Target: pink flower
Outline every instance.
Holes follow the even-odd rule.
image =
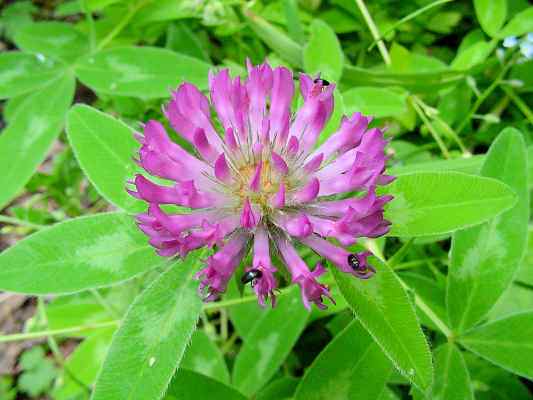
[[[295,89],[291,71],[283,67],[272,68],[266,63],[257,66],[248,65],[248,79],[231,78],[227,69],[209,75],[210,100],[192,84],[184,83],[174,93],[164,112],[174,130],[193,146],[195,154],[189,153],[169,138],[162,124],[153,120],[145,124],[143,135],[136,135],[141,144],[137,163],[150,175],[167,180],[170,184],[160,185],[138,174],[132,182],[130,194],[149,203],[148,211],[137,216],[138,225],[161,256],[186,256],[188,252],[204,247],[216,247],[216,252],[206,260],[207,266],[197,274],[205,301],[214,300],[225,291],[229,280],[250,249],[253,253],[252,264],[245,269],[242,281],[251,284],[262,306],[269,299],[275,305],[276,277],[270,253],[277,251],[295,283],[300,286],[304,305],[309,308],[311,302],[324,309],[324,297],[332,300],[328,289],[316,279],[326,271],[320,263],[311,271],[298,254],[295,243],[308,246],[339,270],[362,279],[369,279],[376,271],[367,261],[370,252],[351,253],[343,247],[355,244],[359,237],[380,237],[388,232],[390,223],[383,218],[383,207],[393,197],[377,195],[375,189],[392,181],[393,177],[384,174],[387,159],[384,151],[387,144],[382,131],[376,128],[367,129],[371,119],[358,114],[343,118],[339,129],[315,149],[319,136],[332,113],[334,84],[300,73],[300,90],[304,103],[295,114],[290,113]],[[190,208],[190,213],[172,213],[161,210],[164,204]],[[216,112],[218,123],[212,118],[211,106]],[[222,132],[218,132],[215,126],[221,126]],[[326,239],[336,240],[338,246]]]

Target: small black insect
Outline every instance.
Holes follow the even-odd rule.
[[[315,80],[314,78],[314,83],[319,83],[319,82],[324,86],[329,86],[330,84],[330,82],[324,79],[320,78],[316,78]]]
[[[347,258],[348,265],[354,270],[359,270],[361,265],[357,256],[358,255],[353,254],[349,254]]]
[[[244,285],[251,282],[251,286],[253,287],[256,281],[256,280],[261,278],[263,274],[261,270],[255,269],[251,269],[243,274],[241,281]]]

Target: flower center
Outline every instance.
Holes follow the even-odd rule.
[[[237,181],[234,188],[234,193],[240,200],[241,205],[247,198],[252,203],[261,207],[263,213],[267,214],[272,208],[270,204],[270,199],[279,191],[282,181],[287,189],[288,180],[273,168],[269,159],[245,165],[238,168]],[[259,176],[257,176],[259,167]],[[253,189],[257,186],[257,190]]]

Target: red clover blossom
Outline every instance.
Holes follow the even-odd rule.
[[[172,185],[158,185],[140,174],[135,177],[130,194],[149,203],[148,212],[136,216],[139,226],[161,256],[184,256],[193,249],[216,246],[216,252],[207,259],[205,268],[198,273],[201,293],[206,301],[215,300],[226,288],[229,280],[250,249],[253,253],[252,264],[247,267],[242,281],[251,283],[261,306],[270,298],[275,305],[276,269],[270,255],[276,250],[295,283],[300,286],[304,305],[309,309],[311,302],[324,309],[323,296],[331,298],[328,288],[316,280],[326,269],[319,263],[311,271],[295,249],[296,241],[309,247],[341,271],[362,279],[370,278],[376,270],[366,262],[370,252],[352,253],[344,248],[354,244],[359,237],[376,238],[388,232],[390,223],[383,218],[383,207],[393,197],[376,195],[376,186],[390,183],[393,177],[384,174],[386,159],[383,132],[377,128],[367,129],[371,119],[358,113],[342,119],[339,129],[315,149],[319,136],[332,113],[334,84],[301,73],[299,79],[303,105],[294,115],[290,112],[295,89],[292,72],[284,67],[273,68],[266,63],[255,67],[248,63],[248,78],[243,82],[240,77],[231,78],[227,69],[209,75],[210,100],[191,83],[182,83],[163,111],[173,129],[196,149],[194,156],[170,140],[162,124],[153,120],[145,124],[143,135],[136,135],[141,144],[137,162],[148,174],[171,181]],[[160,208],[163,203],[191,208],[191,213],[170,214]],[[216,131],[211,106],[215,111],[224,135]],[[335,239],[337,245],[326,239]]]

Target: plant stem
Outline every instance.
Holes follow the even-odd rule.
[[[239,337],[240,336],[236,333],[238,332],[233,332],[233,333],[227,341],[221,346],[220,350],[223,355],[225,355],[233,346],[236,341]]]
[[[516,56],[511,57],[508,62],[504,65],[495,79],[481,94],[477,99],[467,115],[460,124],[456,131],[459,135],[460,134],[472,118],[479,108],[487,98],[500,84],[505,75],[512,66],[517,58],[517,54]]]
[[[98,289],[91,289],[90,291],[100,305],[106,310],[109,315],[117,319],[121,319],[121,315],[116,308],[109,303],[99,292]]]
[[[371,33],[373,38],[377,43],[378,48],[384,61],[386,65],[390,65],[391,61],[390,56],[386,47],[383,41],[380,36],[379,30],[372,18],[363,0],[354,0],[359,9]]]
[[[399,270],[403,270],[413,268],[427,264],[432,261],[439,261],[440,259],[436,257],[432,257],[434,258],[420,259],[397,264],[392,268],[396,271]]]
[[[47,341],[56,362],[75,383],[88,393],[90,394],[91,389],[79,379],[74,375],[70,369],[66,367],[64,358],[62,353],[56,340],[53,336],[49,335],[47,338]],[[40,295],[37,300],[38,300],[38,310],[39,316],[45,324],[46,329],[48,329],[49,325],[44,302],[43,298]]]
[[[91,54],[95,49],[96,43],[96,34],[94,20],[92,14],[87,4],[87,0],[79,0],[80,5],[82,10],[85,14],[86,19],[89,27],[89,42]]]
[[[6,216],[2,215],[0,215],[0,223],[6,223],[6,224],[22,226],[38,230],[46,227],[46,225],[37,224],[26,221],[13,217]]]
[[[98,44],[96,49],[99,51],[109,44],[126,26],[139,10],[152,0],[143,0],[134,5],[122,19]]]
[[[453,338],[453,333],[449,327],[436,315],[433,311],[419,296],[415,294],[415,303],[428,317],[437,327],[449,340]]]
[[[205,304],[204,303],[203,310],[213,310],[222,308],[229,307],[241,304],[244,304],[252,302],[257,301],[257,297],[254,295],[251,295],[238,298],[227,300]],[[287,294],[288,294],[290,287],[281,289],[277,295],[278,298]]]
[[[418,97],[412,95],[408,97],[408,99],[413,107],[424,123],[428,129],[435,141],[439,147],[442,153],[445,158],[450,158],[449,152],[445,144],[439,134],[433,126],[420,106],[417,101]]]
[[[0,343],[4,343],[17,341],[30,340],[44,338],[50,336],[57,336],[78,333],[85,331],[91,330],[102,329],[110,327],[119,325],[121,321],[115,320],[112,321],[104,322],[66,328],[53,330],[48,330],[39,332],[35,332],[15,334],[10,335],[0,336]]]
[[[533,123],[533,113],[526,103],[518,96],[512,88],[506,85],[501,85],[501,87],[524,115],[528,120],[532,125]]]
[[[390,55],[380,35],[379,30],[372,18],[363,0],[355,0],[356,3],[374,39],[377,43],[378,48],[386,65],[391,65],[391,60]],[[450,158],[448,150],[435,128],[431,124],[429,120],[425,115],[423,111],[417,103],[415,106],[415,101],[422,102],[416,95],[411,95],[410,100],[415,110],[419,115],[437,143],[445,158]]]
[[[457,144],[463,153],[464,156],[471,156],[471,154],[466,148],[463,142],[459,136],[443,119],[439,117],[437,109],[432,112],[429,111],[433,109],[428,105],[420,98],[417,96],[413,95],[413,98],[418,104],[425,113],[427,117],[439,122],[442,127],[446,132]]]
[[[424,301],[414,292],[414,297],[415,303],[427,316],[437,327],[449,340],[453,339],[453,333],[449,327],[442,321]],[[398,276],[398,278],[401,284],[406,290],[410,288],[406,285],[404,281]]]
[[[389,258],[388,262],[389,266],[393,269],[404,259],[408,252],[414,242],[415,238],[410,238],[409,240],[405,242],[402,246],[393,256]]]
[[[225,342],[228,338],[228,323],[229,323],[227,311],[226,309],[221,309],[220,312],[220,332],[221,340]]]
[[[443,4],[454,1],[455,0],[438,0],[425,6],[402,18],[390,27],[376,39],[374,41],[369,47],[368,50],[370,50],[377,44],[378,40],[382,40],[387,34],[391,32],[399,26],[406,22],[410,21],[410,20],[415,18],[426,11],[430,10],[430,9]]]

